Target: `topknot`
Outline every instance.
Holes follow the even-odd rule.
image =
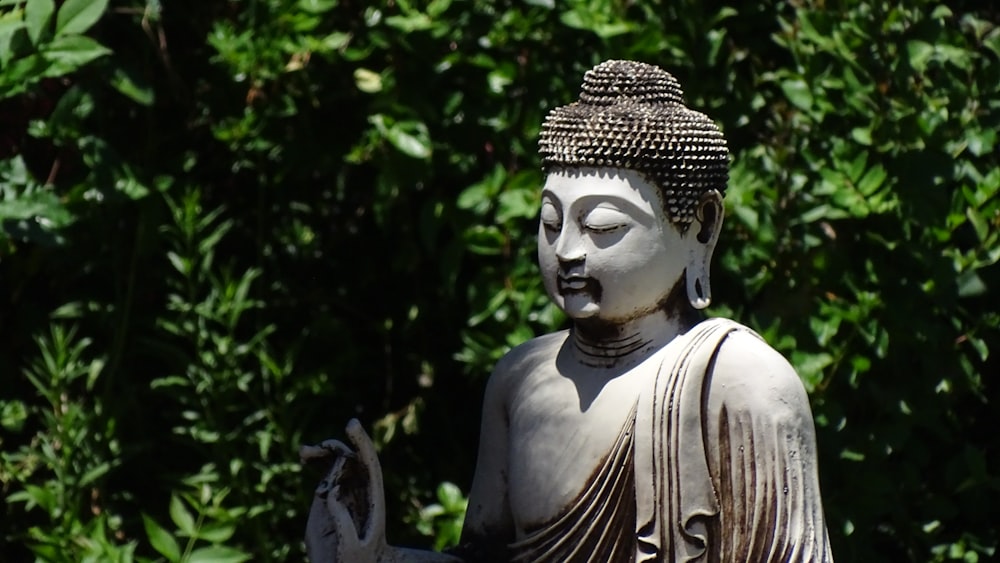
[[[543,168],[546,172],[554,168],[604,167],[631,169],[642,173],[660,189],[665,211],[672,222],[684,229],[693,221],[696,207],[702,194],[713,189],[724,195],[728,178],[728,151],[721,130],[706,116],[685,106],[681,86],[671,74],[653,65],[631,61],[610,60],[598,65],[585,74],[579,101],[551,110],[542,126],[539,145]]]

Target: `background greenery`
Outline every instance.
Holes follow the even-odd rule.
[[[727,223],[715,274],[715,315],[730,315],[758,329],[795,364],[809,391],[816,416],[825,507],[838,562],[989,560],[997,548],[1000,496],[997,377],[1000,373],[1000,162],[1000,8],[993,2],[767,0],[748,2],[584,0],[389,0],[0,0],[0,491],[0,561],[281,561],[302,559],[305,514],[317,475],[297,465],[298,445],[341,434],[347,419],[359,416],[381,445],[390,506],[390,539],[396,543],[442,547],[455,541],[474,464],[481,391],[492,364],[511,346],[564,323],[544,297],[533,260],[540,171],[534,143],[545,111],[575,99],[584,70],[607,58],[632,58],[662,65],[681,79],[689,102],[722,124],[733,152]]]

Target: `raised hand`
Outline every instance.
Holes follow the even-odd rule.
[[[358,562],[367,563],[386,559],[388,552],[385,536],[385,508],[382,471],[372,441],[355,418],[347,424],[347,435],[354,450],[337,440],[328,440],[317,446],[302,446],[300,456],[303,462],[325,460],[330,463],[330,469],[317,489],[310,511],[306,534],[307,550],[312,563]]]

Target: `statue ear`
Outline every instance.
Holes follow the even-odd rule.
[[[695,212],[695,220],[689,228],[689,236],[693,234],[689,242],[689,258],[686,271],[686,283],[689,302],[696,309],[704,309],[711,303],[710,269],[712,256],[721,231],[723,216],[722,196],[717,190],[711,190],[702,195]]]

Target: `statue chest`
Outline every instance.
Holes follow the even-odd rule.
[[[541,374],[534,380],[529,380],[530,389],[509,413],[509,455],[508,459],[510,506],[519,533],[540,526],[560,516],[588,489],[620,439],[624,428],[631,426],[633,409],[640,391],[641,372],[625,374],[607,382],[591,393],[587,393],[587,386],[556,374]]]

